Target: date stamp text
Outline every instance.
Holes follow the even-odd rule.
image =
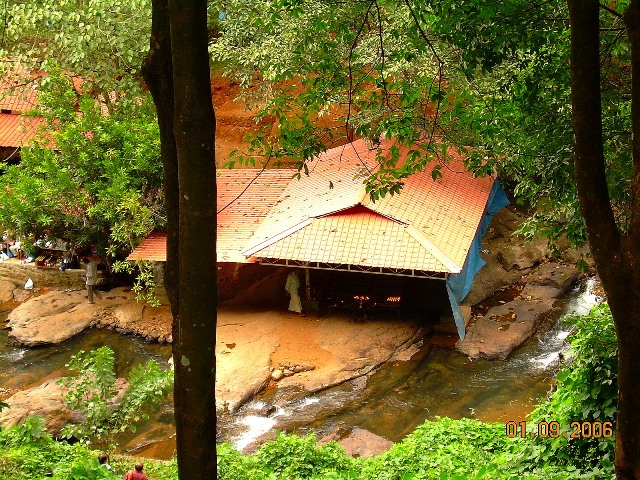
[[[612,437],[614,432],[612,422],[600,422],[596,421],[590,422],[571,422],[569,428],[562,428],[559,422],[555,421],[547,422],[543,421],[527,425],[527,421],[507,421],[505,425],[505,433],[508,438],[524,437],[557,438],[562,437],[574,439],[589,438],[608,438]]]

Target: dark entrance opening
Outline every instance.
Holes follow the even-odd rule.
[[[442,313],[450,309],[444,280],[381,274],[310,269],[311,297],[316,301],[320,312],[329,314],[342,311],[351,312],[364,318],[384,316],[390,314],[417,316],[429,322],[437,321]]]

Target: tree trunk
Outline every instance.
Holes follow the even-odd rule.
[[[632,109],[634,165],[632,219],[628,233],[622,236],[617,227],[608,192],[603,144],[600,79],[599,0],[568,0],[571,25],[571,70],[575,165],[576,180],[581,211],[586,223],[589,244],[610,305],[618,340],[618,409],[616,427],[616,445],[615,468],[617,478],[640,480],[640,296],[640,273],[636,267],[640,258],[638,239],[640,231],[640,208],[638,201],[640,149],[636,147],[640,138],[640,122],[638,118],[640,95],[635,74],[632,90]],[[639,18],[637,1],[632,0],[625,15],[633,57],[640,55],[640,42],[636,41],[634,49],[633,28],[628,26]],[[640,71],[636,67],[633,73]]]
[[[617,284],[613,289],[625,290],[627,299],[636,298],[630,303],[625,302],[624,298],[620,299],[609,296],[609,302],[614,319],[625,318],[624,322],[616,321],[616,331],[618,338],[618,407],[616,431],[615,462],[616,479],[640,480],[640,349],[638,343],[640,336],[640,302],[637,297],[638,286],[637,282],[635,292],[628,286],[621,287]]]
[[[179,309],[177,330],[173,345],[175,368],[174,398],[176,415],[177,448],[179,477],[191,480],[210,480],[216,478],[215,348],[217,303],[216,279],[216,196],[214,138],[215,140],[215,120],[211,97],[207,28],[207,0],[169,0],[174,94],[174,134],[178,160],[179,206]]]
[[[178,161],[173,128],[174,110],[173,71],[171,53],[171,42],[169,22],[169,11],[168,0],[154,0],[152,6],[152,31],[150,41],[150,49],[142,69],[143,76],[153,98],[158,118],[161,147],[161,156],[163,164],[163,180],[165,200],[165,207],[167,215],[167,247],[165,269],[165,286],[172,310],[174,320],[178,315],[179,296],[178,287],[178,265],[177,261],[179,249],[178,228],[179,223],[178,180]],[[173,331],[174,338],[177,333]]]
[[[215,158],[214,150],[215,122],[211,100],[207,45],[206,0],[153,0],[151,45],[143,70],[144,77],[156,104],[160,132],[167,217],[167,259],[165,271],[165,283],[173,315],[174,398],[179,479],[210,480],[216,478],[215,354],[216,294],[216,251],[215,247],[216,209]]]

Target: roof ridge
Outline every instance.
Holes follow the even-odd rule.
[[[359,203],[327,212],[316,215],[309,217],[309,219],[320,218],[324,218],[342,212],[346,211],[359,206],[367,210],[372,213],[380,216],[386,219],[403,226],[407,225],[407,223],[397,219],[388,215],[383,214],[379,212],[367,205],[360,202]]]
[[[450,270],[450,273],[460,273],[462,269],[434,244],[423,234],[410,224],[406,226],[407,233],[413,237],[419,243],[447,268]]]

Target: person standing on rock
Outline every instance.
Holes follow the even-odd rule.
[[[135,470],[132,470],[128,471],[124,478],[124,480],[148,480],[147,476],[146,475],[142,473],[143,467],[144,467],[142,463],[139,462],[135,464]]]
[[[297,313],[303,317],[305,316],[302,309],[301,299],[299,295],[300,281],[298,275],[298,269],[294,269],[294,270],[290,272],[286,280],[285,289],[291,297],[288,310]]]
[[[86,266],[85,282],[88,294],[88,300],[90,304],[94,304],[93,293],[93,287],[97,280],[97,262],[84,258],[83,262]]]

